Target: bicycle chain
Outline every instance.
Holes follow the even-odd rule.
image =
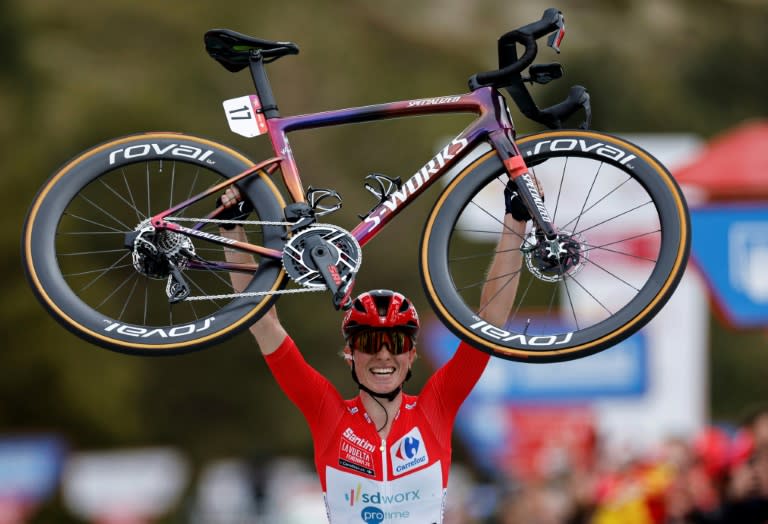
[[[191,296],[184,299],[184,301],[217,300],[245,297],[257,296],[291,294],[313,292],[318,292],[327,291],[326,286],[321,288],[315,288],[293,289],[273,291],[255,292],[237,293],[216,295],[196,296]]]
[[[189,222],[212,223],[221,224],[250,225],[284,226],[289,226],[294,225],[294,222],[261,221],[237,220],[214,219],[196,218],[172,217],[167,217],[163,220],[170,222]]]
[[[257,292],[234,293],[215,295],[190,296],[185,298],[184,301],[219,300],[234,298],[271,295],[273,294],[278,295],[326,291],[328,287],[322,287],[271,291]],[[204,223],[252,225],[281,226],[290,226],[295,224],[292,222],[260,221],[238,220],[211,219],[199,218],[168,217],[164,220],[171,222],[200,222]]]

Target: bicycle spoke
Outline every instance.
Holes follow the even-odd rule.
[[[124,253],[127,252],[125,248],[121,249],[101,250],[97,250],[74,252],[67,253],[65,252],[60,252],[59,256],[63,257],[76,256],[81,256],[99,254]]]
[[[576,315],[576,311],[570,291],[568,287],[568,279],[563,277],[563,287],[565,291],[567,297],[577,330],[580,329],[578,319]],[[561,277],[563,276],[562,267],[561,269]]]
[[[132,279],[139,277],[136,273],[132,273],[125,277],[122,282],[111,291],[96,307],[98,308],[102,306],[113,296],[125,285]]]
[[[131,268],[133,264],[125,264],[121,265],[113,265],[106,268],[102,268],[72,273],[70,272],[62,274],[66,278],[80,276],[97,273],[101,274],[108,271],[127,268]],[[81,290],[87,289],[86,287]],[[123,257],[122,256],[121,261]]]
[[[503,290],[519,276],[519,270],[511,278],[507,279],[497,291],[491,296],[486,304],[481,306],[478,312],[478,314],[482,313],[485,309],[487,307],[500,295]]]
[[[128,197],[131,201],[127,206],[136,211],[136,217],[138,222],[142,222],[147,219],[149,215],[142,215],[140,211],[139,212],[139,207],[136,203],[136,201],[133,197],[133,191],[131,191],[131,185],[128,183],[128,179],[125,175],[125,169],[121,169],[120,172],[123,178],[123,182],[125,183],[125,188],[128,192]]]
[[[576,222],[573,228],[574,230],[578,230],[579,222],[584,215],[587,202],[589,201],[589,199],[597,181],[600,171],[604,164],[600,163],[590,185],[589,189],[582,205],[581,209],[576,217]]]
[[[642,204],[636,206],[614,216],[592,225],[591,226],[580,231],[574,232],[577,234],[582,234],[587,231],[589,231],[601,225],[603,225],[635,211],[649,205],[653,205],[653,201],[649,201]]]
[[[488,211],[483,207],[478,204],[472,199],[471,203],[496,222],[502,226],[502,231],[507,230],[522,240],[523,240],[523,237],[506,227],[503,222],[496,217]]]
[[[491,252],[483,253],[474,255],[470,255],[458,257],[449,257],[449,262],[458,261],[463,261],[470,260],[478,258],[485,258],[490,260],[492,256],[498,253],[502,253],[514,251],[521,251],[517,247],[516,249],[502,250],[495,250]]]
[[[571,224],[581,216],[582,216],[593,209],[598,205],[606,200],[609,196],[617,191],[626,184],[632,180],[632,177],[627,177],[625,180],[616,186],[593,204],[587,208],[582,211],[581,215],[575,217],[568,222],[564,224],[559,228],[563,229],[568,228]]]
[[[123,230],[121,230],[100,222],[95,221],[81,216],[70,213],[65,213],[64,216],[68,216],[91,224],[97,226],[107,229],[113,232],[121,233],[125,233],[125,231],[129,231],[131,229],[127,226],[123,226],[126,228]]]
[[[174,189],[176,173],[176,165],[175,162],[171,171],[171,180],[169,193],[169,197],[168,208],[169,208],[173,207],[174,203],[173,194],[174,196]]]
[[[615,279],[623,283],[635,291],[639,292],[641,290],[625,280],[611,271],[591,260],[590,265],[594,266],[611,276]]]
[[[134,210],[136,214],[138,222],[142,222],[146,217],[143,217],[138,209],[132,201],[129,201],[124,197],[109,184],[102,179],[99,179],[99,181],[103,187],[104,187],[113,194],[130,208]],[[130,195],[130,189],[129,191],[129,197]]]
[[[498,276],[493,278],[481,280],[481,281],[466,285],[462,287],[456,287],[458,292],[464,291],[484,285],[487,282],[489,282],[503,278],[510,277],[510,281],[517,277],[516,276],[520,274],[521,270],[517,270],[517,271]]]
[[[615,314],[596,297],[588,290],[574,277],[570,277],[570,280],[574,281],[576,284],[607,312],[609,316]]]
[[[124,316],[126,310],[135,291],[137,286],[140,279],[138,274],[135,274],[134,284],[133,285],[126,300],[125,300],[122,308],[120,312],[117,316],[117,320],[122,320]]]

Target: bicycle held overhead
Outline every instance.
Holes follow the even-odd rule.
[[[260,318],[282,294],[328,290],[336,308],[348,307],[365,245],[438,180],[447,182],[425,223],[418,262],[426,296],[437,315],[456,335],[478,349],[506,359],[542,362],[579,358],[607,348],[641,328],[663,307],[681,279],[689,253],[690,230],[685,201],[670,173],[646,151],[620,138],[588,130],[591,117],[590,97],[582,86],[573,86],[564,102],[539,109],[525,84],[543,84],[563,76],[559,64],[532,64],[538,53],[537,40],[549,34],[548,45],[558,51],[564,34],[563,15],[555,9],[546,9],[542,19],[502,35],[498,42],[500,69],[471,75],[469,92],[293,116],[281,116],[266,73],[266,64],[299,51],[294,43],[263,40],[220,28],[205,34],[206,51],[229,71],[250,70],[256,92],[223,103],[232,130],[245,136],[268,135],[275,156],[256,163],[225,145],[178,133],[147,133],[113,139],[80,154],[52,175],[32,202],[24,227],[23,252],[27,279],[44,306],[62,325],[87,340],[109,349],[136,354],[171,354],[203,348],[241,331]],[[395,118],[458,112],[475,113],[473,121],[405,180],[372,173],[361,183],[378,201],[350,232],[329,221],[342,202],[335,189],[304,187],[287,135],[300,130]],[[490,324],[477,313],[495,240],[503,227],[502,194],[509,183],[531,216],[526,232],[517,239],[523,262],[519,271],[501,277],[516,294],[508,321]],[[253,212],[239,220],[220,219],[225,207],[214,205],[218,197],[235,185]],[[508,94],[522,113],[550,129],[526,137],[517,137],[504,93]],[[233,240],[217,231],[221,224],[238,224],[247,229],[247,241]],[[227,275],[238,271],[251,279],[245,289],[234,291]],[[233,263],[226,258],[229,249],[254,256],[253,263]],[[580,110],[584,117],[580,129],[563,129],[563,123]],[[534,180],[541,184],[548,198],[542,199]]]

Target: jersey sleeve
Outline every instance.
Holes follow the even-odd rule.
[[[432,375],[428,380],[419,396],[419,403],[427,416],[438,425],[443,426],[436,434],[449,436],[456,413],[481,376],[491,356],[474,348],[462,341],[453,357]]]
[[[280,387],[286,395],[301,411],[314,435],[321,424],[331,423],[333,415],[338,413],[338,406],[343,400],[337,389],[322,375],[305,361],[291,337],[286,337],[277,350],[265,356],[265,360]]]

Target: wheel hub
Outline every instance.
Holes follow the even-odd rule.
[[[174,267],[180,270],[184,269],[188,266],[189,258],[195,255],[195,249],[190,239],[182,234],[166,230],[158,231],[152,226],[142,222],[136,229],[132,244],[132,260],[134,268],[140,273],[150,278],[157,279],[165,279],[170,275]]]
[[[549,241],[540,230],[532,230],[527,236],[521,247],[526,265],[529,271],[540,280],[548,282],[558,282],[563,280],[566,275],[572,276],[582,269],[588,258],[588,252],[585,248],[585,243],[582,235],[563,231],[559,232],[556,238]]]

